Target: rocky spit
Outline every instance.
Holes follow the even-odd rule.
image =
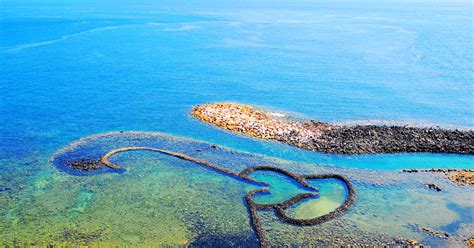
[[[282,115],[247,105],[232,103],[211,103],[195,106],[192,111],[193,116],[205,122],[210,123],[224,129],[263,139],[273,140],[306,149],[335,154],[361,154],[384,153],[419,152],[474,154],[474,131],[452,130],[435,127],[423,127],[364,125],[349,126],[335,125],[323,122],[311,120],[303,121],[297,121],[286,118]]]

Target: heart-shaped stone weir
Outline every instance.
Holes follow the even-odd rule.
[[[259,184],[261,188],[247,193],[245,197],[251,220],[252,226],[262,247],[268,247],[269,243],[261,227],[257,212],[259,210],[273,210],[281,221],[295,225],[316,225],[334,218],[342,214],[349,209],[355,200],[355,192],[351,183],[343,176],[336,174],[322,174],[304,175],[296,174],[278,167],[268,166],[252,166],[238,173],[234,171],[188,155],[166,149],[144,146],[129,146],[110,150],[94,160],[94,156],[84,157],[69,156],[52,158],[60,168],[65,167],[69,170],[87,171],[108,168],[113,171],[126,172],[120,166],[108,161],[112,156],[119,153],[134,151],[149,151],[156,152],[196,163],[222,174],[255,184]],[[313,180],[322,181],[337,181],[344,190],[344,200],[338,203],[331,203],[329,207],[323,211],[313,207],[323,200],[328,200],[327,195],[321,200],[319,189],[313,184]],[[300,205],[310,210],[299,214],[296,210]],[[213,144],[214,149],[219,148]]]

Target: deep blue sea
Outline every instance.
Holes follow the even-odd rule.
[[[473,7],[470,1],[192,1],[78,1],[69,4],[63,1],[1,0],[0,5],[0,169],[4,171],[28,167],[39,172],[49,165],[47,160],[56,150],[81,137],[104,132],[124,130],[157,131],[207,141],[231,148],[281,158],[312,163],[375,169],[394,169],[420,167],[447,167],[474,168],[474,158],[470,156],[431,154],[361,155],[330,155],[306,151],[272,142],[257,140],[222,131],[193,119],[189,114],[193,105],[209,102],[232,101],[256,105],[297,114],[310,118],[329,122],[346,123],[368,120],[377,120],[468,129],[474,128],[473,65]]]

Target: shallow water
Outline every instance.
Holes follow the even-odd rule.
[[[229,243],[239,239],[255,242],[241,197],[255,186],[214,174],[201,168],[151,153],[137,152],[116,155],[130,169],[122,174],[108,173],[91,176],[73,176],[50,165],[50,157],[59,149],[82,137],[99,133],[122,130],[158,131],[210,142],[238,150],[295,161],[312,163],[308,171],[320,169],[313,164],[335,164],[340,171],[362,168],[381,170],[440,167],[474,168],[474,158],[470,156],[435,154],[406,154],[341,156],[310,152],[275,143],[252,139],[226,132],[192,119],[188,114],[193,105],[206,102],[235,101],[298,114],[323,121],[351,123],[367,120],[385,120],[473,129],[472,89],[473,74],[472,31],[466,29],[472,22],[471,3],[467,1],[416,1],[361,2],[247,1],[151,2],[99,1],[64,4],[60,1],[5,0],[0,3],[0,173],[0,228],[7,241],[65,240],[87,234],[88,239],[106,242],[152,243],[157,242],[176,244],[197,240],[203,244],[224,235]],[[388,187],[378,190],[364,184],[357,186],[362,208],[372,212],[372,199],[391,199],[390,204],[375,205],[376,216],[385,216],[389,221],[365,215],[358,209],[347,222],[357,226],[350,229],[362,237],[377,236],[382,229],[404,237],[429,239],[413,231],[397,218],[409,204],[417,204],[409,211],[418,212],[428,205],[436,207],[420,215],[413,214],[414,222],[435,227],[455,228],[466,237],[472,229],[472,218],[462,224],[453,222],[460,213],[472,212],[472,205],[464,202],[453,187],[455,199],[450,201],[445,194],[428,193],[432,199],[414,201],[411,197],[427,192],[412,186],[400,189]],[[321,197],[288,211],[299,216],[318,215],[340,202],[340,189],[337,184],[322,184]],[[294,235],[301,229],[276,223],[268,237],[278,243],[278,236],[288,232],[288,242],[300,243],[304,236]],[[211,203],[220,203],[236,215],[210,211]],[[213,233],[197,238],[200,232],[187,230],[198,223]],[[317,236],[329,231],[316,227],[303,234]],[[224,184],[229,190],[225,199],[217,197]],[[327,223],[327,230],[342,231],[342,227]],[[226,159],[209,155],[220,164],[230,163]],[[239,164],[242,158],[228,157],[234,165]],[[176,188],[173,195],[166,194],[165,188]],[[233,224],[223,234],[226,222]],[[272,215],[263,213],[271,224]],[[453,201],[457,207],[446,204]]]
[[[345,122],[364,120],[395,120],[463,128],[473,128],[472,65],[471,31],[464,29],[473,21],[468,2],[409,3],[394,1],[387,2],[333,3],[286,2],[272,3],[257,2],[244,4],[207,2],[192,4],[169,3],[155,4],[145,1],[140,4],[121,2],[109,6],[106,2],[85,4],[37,3],[24,1],[2,1],[1,20],[1,115],[2,157],[25,158],[34,150],[46,155],[77,138],[97,133],[118,130],[136,130],[157,131],[204,140],[241,150],[301,161],[378,169],[391,169],[409,167],[455,167],[474,168],[474,159],[470,156],[420,154],[402,155],[337,156],[306,152],[276,144],[253,140],[214,129],[189,117],[190,108],[195,104],[218,101],[236,101],[298,113],[310,118],[331,122]]]
[[[5,182],[8,189],[0,194],[3,240],[7,243],[16,243],[113,244],[132,244],[213,245],[220,244],[254,246],[258,244],[251,226],[247,208],[242,198],[249,192],[264,186],[223,174],[191,162],[147,151],[132,151],[114,155],[110,161],[123,167],[122,171],[102,170],[98,173],[86,173],[81,175],[62,169],[63,161],[84,158],[96,158],[109,150],[127,146],[145,146],[169,149],[196,157],[237,172],[256,165],[267,165],[279,167],[300,174],[341,173],[354,184],[357,195],[356,203],[349,212],[334,220],[316,226],[300,227],[281,222],[272,211],[260,210],[258,214],[266,236],[274,245],[303,244],[333,244],[335,237],[350,243],[392,243],[409,239],[415,239],[426,244],[461,244],[469,235],[473,221],[472,216],[474,191],[469,187],[459,187],[441,178],[419,174],[405,174],[398,172],[373,172],[312,165],[267,158],[220,148],[214,148],[211,144],[164,135],[159,133],[119,132],[89,137],[74,143],[58,151],[50,160],[52,165],[44,172],[29,176],[26,185],[24,178],[13,178]],[[345,199],[348,190],[338,181],[329,179],[325,180],[310,180],[310,184],[318,188],[318,197],[308,199],[285,210],[288,215],[299,219],[312,218],[323,215],[337,208]],[[256,203],[278,203],[307,190],[286,177],[272,172],[256,171],[249,175],[270,185],[270,194],[253,196]],[[416,230],[419,226],[449,232],[450,240],[435,238]],[[429,181],[443,187],[443,192],[432,191],[423,186]]]

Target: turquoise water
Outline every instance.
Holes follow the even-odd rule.
[[[394,120],[463,128],[473,128],[473,70],[472,30],[466,29],[472,22],[470,2],[421,2],[413,3],[390,1],[382,4],[374,2],[349,3],[345,2],[247,2],[197,2],[193,4],[140,2],[65,4],[50,2],[2,1],[0,59],[1,88],[0,115],[2,119],[0,152],[3,158],[19,163],[26,157],[48,154],[77,138],[92,134],[117,130],[158,131],[208,141],[241,150],[300,161],[379,169],[395,169],[409,167],[455,167],[474,168],[474,159],[470,156],[418,154],[414,155],[384,155],[338,156],[307,152],[277,144],[249,139],[215,129],[189,118],[190,108],[196,104],[219,101],[237,101],[301,114],[311,118],[331,122],[348,122],[362,120]]]
[[[72,143],[56,152],[50,159],[52,165],[37,173],[29,171],[6,172],[2,174],[2,185],[7,186],[0,195],[0,228],[3,244],[33,244],[146,245],[178,245],[254,247],[258,244],[250,224],[248,210],[243,198],[247,193],[265,186],[223,174],[195,163],[162,154],[146,151],[130,151],[111,156],[110,161],[122,167],[120,171],[104,170],[79,176],[71,171],[63,170],[64,161],[85,158],[95,159],[110,150],[130,146],[144,146],[171,149],[209,162],[237,173],[252,166],[263,165],[278,167],[299,174],[339,173],[348,178],[356,189],[356,201],[349,211],[333,220],[317,225],[303,227],[289,224],[279,219],[272,210],[258,210],[257,214],[265,234],[272,245],[334,245],[341,241],[347,244],[391,244],[411,239],[436,247],[462,245],[472,234],[473,187],[458,187],[443,178],[421,173],[409,174],[400,172],[359,170],[341,167],[317,166],[276,159],[214,147],[209,143],[150,132],[116,132],[87,137]],[[342,204],[347,195],[347,189],[340,181],[332,179],[308,180],[311,185],[316,186],[318,195],[302,201],[285,210],[286,215],[299,219],[309,219],[329,213]],[[257,203],[278,203],[298,194],[315,191],[302,187],[289,178],[278,173],[266,171],[255,171],[249,175],[268,184],[269,194],[258,194],[251,197]],[[449,233],[450,238],[446,240],[417,231],[422,226]],[[427,182],[434,183],[444,190],[440,192],[427,189],[423,184]]]
[[[253,241],[246,208],[242,203],[242,196],[256,187],[194,169],[179,177],[187,164],[150,155],[117,156],[130,170],[124,173],[85,177],[72,176],[51,165],[51,156],[59,149],[82,137],[105,132],[125,130],[156,131],[210,142],[234,149],[293,161],[340,166],[341,170],[360,168],[383,170],[442,167],[474,168],[474,156],[435,154],[331,155],[306,151],[276,143],[253,139],[222,131],[193,119],[189,114],[192,106],[206,102],[231,101],[251,104],[333,123],[354,123],[367,120],[378,120],[466,129],[474,128],[473,61],[472,3],[468,1],[315,1],[161,1],[83,1],[67,4],[62,1],[4,0],[0,3],[0,200],[1,228],[9,233],[8,240],[41,240],[51,234],[102,236],[132,244],[161,241],[166,244],[184,244],[200,235],[187,231],[198,217],[186,217],[191,207],[217,236],[225,230],[222,223],[234,223],[228,235]],[[472,210],[472,203],[463,200],[463,193],[447,186],[457,201],[455,207],[445,207],[453,199],[427,192],[408,183],[400,189],[390,185],[375,191],[370,182],[359,182],[361,204],[348,219],[353,232],[364,231],[360,236],[376,237],[383,228],[403,237],[422,238],[407,228],[412,218],[419,225],[442,227],[460,237],[468,237],[472,218],[452,230],[461,213],[453,208]],[[336,182],[314,183],[322,190],[319,198],[306,201],[287,211],[296,216],[315,216],[334,208],[343,201],[344,189]],[[262,202],[285,198],[301,190],[288,182],[288,188],[273,188],[274,196],[261,196]],[[205,197],[230,208],[219,215],[207,211],[212,206]],[[160,235],[143,226],[138,220],[164,229]],[[171,195],[160,190],[175,186],[178,199],[170,200]],[[229,189],[225,201],[215,196],[224,185]],[[282,230],[290,229],[297,244],[299,228],[282,226]],[[398,200],[389,206],[380,205],[388,196]],[[104,221],[104,227],[87,221],[92,217]],[[119,196],[120,207],[112,208],[114,194]],[[418,217],[421,210],[436,203],[439,208],[429,209]],[[220,164],[228,163],[225,159],[208,156]],[[409,215],[403,215],[403,206],[411,205]],[[166,219],[154,218],[156,208]],[[236,156],[232,163],[238,166],[241,158]],[[315,227],[312,234],[326,232]],[[320,168],[311,164],[311,172]],[[367,212],[387,219],[378,219]],[[56,223],[44,228],[46,222]],[[174,224],[167,230],[166,223]],[[45,232],[34,233],[39,228]]]

